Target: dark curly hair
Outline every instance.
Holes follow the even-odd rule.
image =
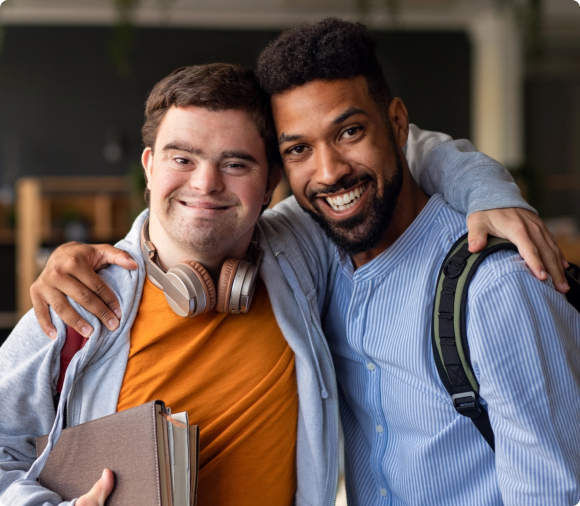
[[[363,24],[346,21],[332,17],[313,24],[301,24],[284,32],[264,49],[258,58],[256,75],[261,86],[270,96],[282,93],[315,80],[327,80],[346,79],[358,76],[365,76],[370,95],[385,118],[391,99],[391,93],[376,54],[376,41]]]

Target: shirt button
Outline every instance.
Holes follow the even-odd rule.
[[[384,497],[387,495],[387,492],[385,488],[381,488],[380,491],[380,495]]]
[[[367,362],[367,369],[371,371],[374,371],[375,370],[375,366],[374,364],[369,362],[368,364]]]
[[[377,425],[376,427],[376,431],[379,433],[383,433],[383,426],[381,425]]]

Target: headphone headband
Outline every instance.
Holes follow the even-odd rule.
[[[166,272],[158,265],[155,247],[150,240],[148,231],[149,219],[146,219],[141,232],[141,249],[146,268],[147,275],[152,283],[163,291],[167,301],[172,308],[178,315],[191,317],[208,312],[216,306],[216,290],[211,277],[202,265],[194,261],[182,262],[171,268]],[[237,314],[246,313],[249,309],[254,293],[255,283],[262,257],[262,250],[258,247],[257,232],[253,236],[248,252],[249,260],[228,259],[223,263],[218,289],[219,290],[217,311]]]

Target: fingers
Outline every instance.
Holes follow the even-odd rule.
[[[545,280],[548,274],[551,276],[556,290],[564,294],[570,289],[566,281],[562,259],[562,254],[554,238],[545,225],[536,215],[532,216],[524,216],[524,223],[527,234],[528,234],[527,241],[533,241],[534,248],[528,246],[526,256],[520,251],[524,259],[538,279]],[[540,268],[532,266],[542,264],[544,273],[539,272]]]
[[[122,315],[119,302],[111,288],[90,268],[82,268],[77,271],[74,278],[71,279],[67,295],[100,319],[103,324],[110,330],[116,330]],[[64,293],[65,287],[61,287]]]
[[[547,247],[540,248],[540,255],[548,273],[550,274],[553,280],[556,290],[562,293],[568,292],[570,288],[565,278],[563,255],[558,246],[553,236],[547,229],[543,223],[541,223],[541,232]]]
[[[543,281],[547,279],[549,274],[552,278],[556,289],[562,293],[566,293],[569,289],[564,273],[564,269],[567,264],[553,236],[540,218],[533,213],[523,209],[510,208],[506,209],[498,209],[473,213],[467,220],[469,231],[468,240],[470,245],[469,250],[473,253],[480,251],[486,245],[488,233],[510,240],[517,246],[520,254],[535,277]]]
[[[564,268],[564,269],[568,269],[570,266],[569,262],[566,259],[562,251],[560,251],[560,257],[562,264]]]
[[[113,472],[108,469],[104,469],[101,477],[95,485],[100,498],[102,498],[102,502],[104,502],[110,494],[114,488],[115,480]]]
[[[60,275],[57,289],[52,286],[46,288],[48,302],[63,321],[86,337],[92,333],[93,329],[72,307],[67,301],[65,296],[69,297],[95,316],[111,331],[116,330],[119,324],[119,319],[116,314],[121,315],[118,301],[110,289],[96,273],[88,268],[77,273],[77,277],[66,275]]]
[[[128,270],[136,270],[138,266],[129,253],[123,250],[119,249],[107,244],[92,245],[95,253],[95,263],[93,266],[96,270],[110,264],[114,264]]]
[[[35,314],[38,321],[43,331],[51,340],[55,340],[57,336],[56,328],[52,324],[49,311],[49,306],[42,300],[37,298],[35,299],[36,295],[31,288],[30,293],[33,304]]]
[[[104,506],[106,500],[114,488],[114,475],[109,469],[105,469],[102,474],[101,478],[96,483],[90,491],[76,500],[76,506]]]
[[[67,300],[66,295],[96,316],[111,332],[117,329],[122,315],[119,302],[114,293],[94,271],[94,268],[110,260],[126,264],[134,263],[126,253],[111,246],[92,246],[75,243],[70,243],[57,248],[50,258],[45,269],[31,287],[30,291],[35,313],[44,332],[51,338],[56,337],[56,330],[50,321],[50,314],[47,306],[51,306],[63,321],[82,335],[88,337],[93,331],[92,326],[74,310]]]
[[[472,253],[476,253],[484,249],[487,243],[487,237],[490,232],[486,218],[484,213],[477,212],[470,215],[467,220],[468,232],[468,237],[469,251]]]
[[[48,307],[51,306],[58,316],[62,319],[64,323],[73,328],[78,332],[85,337],[89,337],[93,330],[90,324],[83,318],[78,313],[70,304],[64,293],[59,290],[45,284],[43,279],[39,278],[32,286],[30,290],[32,300],[35,314],[43,331],[50,339],[56,339],[56,329],[51,323]],[[66,290],[68,288],[67,283],[68,279],[63,284]]]
[[[538,249],[526,231],[515,235],[510,239],[517,247],[520,254],[528,266],[534,276],[541,281],[545,281],[548,277],[547,271]]]
[[[511,236],[507,237],[510,240],[517,246],[520,254],[530,269],[533,275],[539,280],[544,281],[548,278],[548,273],[552,278],[556,287],[558,290],[563,289],[562,284],[565,280],[558,247],[540,219],[531,213],[528,212],[529,216],[521,216],[521,222],[514,229]]]
[[[528,211],[519,209],[517,213],[520,222],[513,227],[515,231],[512,237],[506,237],[517,246],[522,257],[536,278],[543,281],[550,275],[557,291],[565,293],[570,289],[566,281],[562,259],[562,254],[553,236],[539,217]]]

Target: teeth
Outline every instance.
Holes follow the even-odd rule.
[[[350,207],[354,206],[360,197],[364,192],[364,187],[357,187],[356,189],[347,193],[338,196],[332,197],[326,197],[327,202],[331,206],[333,210],[338,211],[350,208]]]

